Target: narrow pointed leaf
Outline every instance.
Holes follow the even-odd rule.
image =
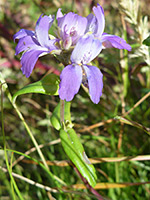
[[[148,134],[150,135],[150,128],[144,126],[134,121],[132,121],[120,116],[117,116],[113,119],[119,120],[119,121],[124,123],[138,128],[143,130],[144,131]]]
[[[94,166],[92,165],[86,156],[84,149],[76,133],[73,129],[68,130],[67,132],[62,129],[61,128],[60,133],[61,142],[65,152],[69,158],[73,163],[81,174],[88,182],[93,188],[96,184],[96,180],[97,178]]]
[[[30,93],[37,93],[49,95],[58,95],[59,83],[59,77],[57,75],[53,74],[50,74],[46,76],[39,81],[36,82],[28,85],[24,87],[18,91],[13,95],[13,103],[15,103],[16,99],[19,95]]]

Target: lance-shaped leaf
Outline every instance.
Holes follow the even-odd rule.
[[[97,178],[94,166],[91,164],[86,155],[83,147],[76,133],[73,129],[69,129],[67,132],[62,129],[60,131],[60,136],[62,144],[63,147],[65,152],[69,158],[76,167],[82,176],[87,180],[89,184],[93,187],[96,185],[96,180]]]
[[[15,103],[16,99],[19,95],[30,93],[37,93],[49,95],[58,95],[59,83],[59,77],[57,75],[53,74],[50,74],[46,76],[39,81],[36,82],[28,85],[24,87],[18,91],[13,95],[13,103]]]
[[[113,119],[119,120],[119,121],[124,123],[138,128],[143,130],[144,131],[148,134],[150,135],[150,128],[144,126],[134,121],[132,121],[120,116],[117,116]]]

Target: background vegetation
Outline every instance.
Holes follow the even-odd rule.
[[[143,40],[147,38],[149,34],[149,21],[148,23],[150,5],[149,1],[127,0],[102,0],[97,2],[104,6],[106,22],[105,32],[123,37],[132,46],[132,50],[129,54],[125,51],[116,49],[109,49],[103,50],[99,57],[94,60],[94,64],[99,67],[104,75],[104,85],[102,98],[98,105],[94,105],[90,100],[88,96],[82,88],[73,100],[71,109],[72,113],[72,119],[75,129],[79,134],[82,143],[91,162],[97,162],[95,165],[98,177],[96,189],[105,199],[122,200],[134,199],[141,200],[150,199],[150,136],[150,132],[148,128],[150,125],[150,60],[149,47],[142,44]],[[54,199],[72,199],[76,200],[83,199],[96,199],[96,197],[83,187],[82,182],[71,166],[67,166],[67,157],[64,152],[59,139],[59,132],[53,129],[50,122],[50,117],[55,107],[59,101],[59,97],[54,97],[38,94],[28,94],[18,97],[17,102],[17,107],[12,106],[10,93],[12,95],[27,84],[40,80],[46,73],[50,72],[59,75],[61,70],[61,66],[54,58],[49,55],[39,59],[31,76],[27,79],[22,73],[20,69],[20,56],[15,56],[15,48],[16,44],[13,41],[13,35],[22,28],[34,30],[35,24],[41,13],[48,14],[56,14],[58,8],[62,8],[63,13],[73,11],[83,16],[87,16],[91,11],[93,5],[96,5],[97,1],[83,0],[84,1],[58,0],[0,0],[0,69],[1,73],[0,78],[5,80],[8,86],[2,87],[1,96],[1,121],[2,123],[0,137],[0,200],[13,199],[37,199],[41,200]],[[27,130],[28,125],[42,152],[52,174],[46,172],[40,164],[41,159]],[[7,167],[9,171],[12,176],[7,173]],[[25,117],[21,118],[20,113]],[[57,182],[56,177],[60,177]],[[18,191],[16,194],[16,187]]]

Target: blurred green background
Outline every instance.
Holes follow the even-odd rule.
[[[100,68],[104,76],[104,83],[103,94],[100,102],[97,106],[91,102],[88,96],[82,88],[72,101],[71,110],[75,130],[79,133],[81,141],[89,158],[118,157],[127,156],[150,155],[150,139],[149,134],[144,131],[144,127],[150,127],[150,98],[148,97],[136,106],[125,118],[132,121],[131,126],[113,118],[117,116],[123,116],[125,112],[129,110],[143,97],[150,92],[150,70],[149,47],[142,45],[143,39],[146,39],[150,26],[147,20],[144,16],[150,17],[149,13],[150,5],[149,1],[141,1],[139,5],[137,0],[128,0],[125,8],[125,1],[111,0],[92,1],[88,0],[81,1],[61,0],[60,1],[54,0],[0,0],[0,71],[8,84],[9,90],[12,95],[26,85],[32,83],[41,79],[46,73],[51,72],[59,75],[61,71],[61,64],[53,57],[49,55],[40,58],[35,67],[30,78],[26,78],[21,71],[20,59],[21,55],[15,56],[15,49],[16,45],[13,40],[13,35],[22,28],[32,30],[34,30],[37,19],[43,13],[47,15],[52,14],[56,14],[58,8],[62,8],[62,12],[65,13],[72,11],[80,15],[85,16],[92,12],[92,7],[98,3],[104,7],[106,22],[105,31],[110,34],[117,35],[124,38],[132,46],[132,50],[129,54],[125,51],[116,49],[105,49],[93,62],[94,65]],[[28,94],[18,97],[17,104],[39,145],[43,145],[42,151],[47,161],[59,161],[68,159],[64,152],[59,140],[59,133],[50,125],[50,117],[55,107],[59,101],[59,97],[50,96],[38,94]],[[63,167],[53,165],[50,168],[52,173],[57,176],[66,183],[68,192],[52,192],[52,198],[48,192],[33,184],[29,184],[23,180],[15,178],[18,187],[23,198],[27,200],[34,199],[44,200],[51,199],[72,199],[76,200],[83,199],[97,199],[86,189],[73,189],[72,185],[82,183],[81,181],[71,166]],[[144,161],[137,161],[107,162],[95,164],[98,178],[97,183],[135,183],[148,182],[150,178],[150,156]],[[18,151],[22,153],[31,150],[34,146],[15,110],[12,106],[5,92],[1,97],[3,102],[4,122],[4,126],[7,148],[13,151]],[[150,184],[140,185],[121,188],[115,187],[96,190],[106,199],[121,200],[141,200],[150,199]],[[55,188],[56,184],[38,164],[33,163],[30,159],[25,158],[13,166],[12,171],[20,175],[43,185]],[[0,200],[19,199],[14,192],[9,175],[0,168]],[[3,148],[4,142],[1,128],[0,141],[0,166],[6,169],[5,157]],[[16,153],[8,152],[8,159],[11,164],[20,156]],[[40,161],[39,155],[35,151],[28,154],[33,158]],[[140,129],[135,126],[135,122],[144,126]],[[56,32],[51,28],[50,33],[54,34]],[[130,7],[131,2],[136,4]],[[53,141],[57,144],[48,144]],[[135,23],[132,17],[135,16]],[[123,1],[123,5],[119,4]],[[54,27],[57,25],[55,21]]]

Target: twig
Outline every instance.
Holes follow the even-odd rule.
[[[51,192],[56,193],[59,191],[56,189],[54,189],[47,186],[45,186],[41,184],[27,178],[16,173],[12,172],[12,176],[22,180],[32,185],[34,185],[42,189],[46,189],[44,190]],[[7,171],[8,173],[7,169],[4,168],[0,166],[0,169],[4,172],[6,173]]]
[[[114,157],[108,158],[110,157],[96,158],[89,158],[89,159],[92,164],[96,164],[106,162],[116,162],[129,161],[133,162],[131,161],[143,161],[150,160],[150,155],[138,155],[140,156],[136,156],[120,157]],[[71,161],[65,160],[61,161],[46,161],[48,165],[52,166],[56,166],[63,167],[72,165]],[[34,161],[28,160],[23,160],[24,163],[33,164],[38,164]]]
[[[39,147],[40,149],[46,146],[48,146],[60,143],[60,139],[58,139],[53,141],[52,141],[46,144],[43,144],[39,145]],[[24,159],[24,156],[23,155],[21,156],[16,160],[13,162],[12,167],[13,167],[19,162]],[[30,149],[23,154],[29,155],[29,154],[34,152],[35,150],[36,152],[36,147],[34,147]]]
[[[71,190],[68,190],[66,186],[64,186],[60,189],[61,188],[52,188],[48,186],[43,185],[27,178],[16,173],[12,172],[12,176],[21,180],[22,180],[31,185],[33,185],[37,187],[45,190],[49,192],[56,193],[65,192],[63,193],[77,194],[82,196],[86,196],[85,195],[89,197],[94,198],[95,196],[85,193]],[[5,173],[9,172],[7,170],[7,169],[0,166],[0,169]]]
[[[109,119],[95,124],[84,128],[78,131],[81,133],[87,131],[89,131],[95,128],[97,128],[103,126],[107,123],[110,123],[114,121],[113,117],[112,119]],[[145,96],[140,99],[133,107],[122,115],[124,117],[134,110],[134,109],[139,105],[150,96],[150,92],[148,92]]]
[[[107,123],[112,123],[110,122],[114,121],[114,119],[110,119],[106,120],[102,122],[97,123],[93,125],[86,127],[81,130],[78,131],[81,132],[81,133],[86,131],[90,131],[92,129],[102,126]]]
[[[126,182],[122,183],[107,183],[109,182],[103,183],[97,183],[95,187],[93,188],[96,189],[104,189],[119,188],[123,188],[131,186],[137,186],[141,185],[150,184],[150,181],[146,181],[148,182],[142,182],[130,183]],[[86,189],[86,186],[83,184],[77,184],[70,186],[74,189]]]
[[[150,96],[150,92],[148,92],[145,96],[140,99],[132,108],[125,113],[123,114],[123,118],[124,117],[134,110],[137,106],[141,104],[144,100]]]
[[[102,196],[90,185],[89,185],[88,181],[84,178],[75,166],[74,167],[74,168],[76,172],[82,181],[84,182],[85,188],[89,189],[91,192],[92,193],[93,193],[98,200],[104,200]]]

